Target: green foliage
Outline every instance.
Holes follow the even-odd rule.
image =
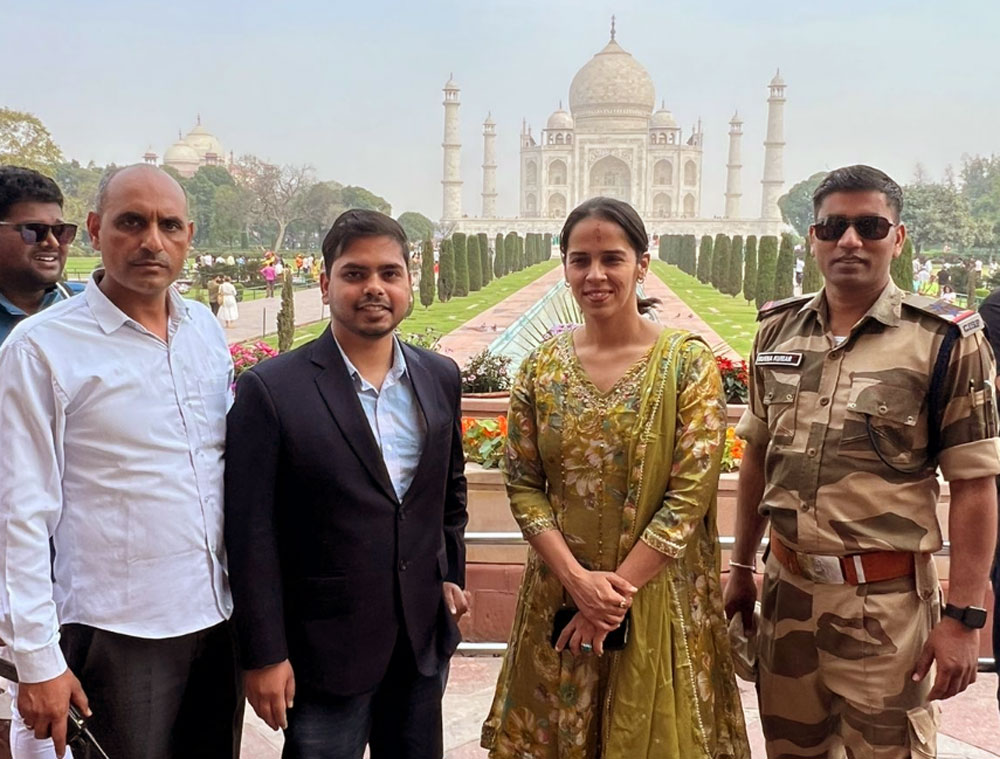
[[[465,233],[457,232],[451,236],[452,244],[452,252],[454,259],[454,269],[455,275],[453,296],[457,297],[463,297],[469,294],[469,276],[467,250],[467,239]]]
[[[503,234],[497,233],[495,240],[493,271],[496,279],[503,277],[506,272],[505,265],[505,243]]]
[[[397,329],[396,334],[399,339],[411,345],[433,351],[437,350],[442,334],[438,331],[429,327],[421,332],[409,332],[405,333]]]
[[[760,240],[755,301],[758,309],[766,303],[775,299],[774,293],[778,250],[778,239],[773,236],[764,236]]]
[[[683,271],[691,276],[696,276],[697,248],[697,241],[695,235],[683,235],[679,260],[679,268]]]
[[[772,299],[779,300],[792,297],[794,293],[795,259],[794,244],[793,238],[786,234],[781,237],[780,250],[776,261],[773,294]]]
[[[713,240],[709,235],[704,235],[701,239],[697,265],[697,277],[700,282],[704,284],[709,284],[711,280],[712,268],[713,244]]]
[[[505,274],[518,271],[517,262],[517,236],[515,232],[509,232],[504,241],[504,258]]]
[[[735,297],[740,294],[742,287],[743,259],[743,246],[744,244],[742,235],[735,235],[732,239],[729,262],[729,268],[726,280],[726,286],[725,293]]]
[[[479,239],[477,235],[470,235],[467,239],[467,266],[468,284],[469,292],[475,292],[481,289],[482,285],[481,259],[479,249]]]
[[[711,284],[719,291],[725,293],[725,279],[728,273],[731,242],[729,237],[721,233],[716,236],[713,247],[712,267]]]
[[[914,288],[913,275],[913,243],[908,237],[904,242],[900,256],[892,260],[890,267],[890,273],[893,280],[899,288],[906,292],[913,292]]]
[[[479,233],[477,237],[480,257],[481,282],[484,287],[493,279],[494,274],[489,252],[489,245],[487,233]]]
[[[813,204],[812,199],[813,193],[828,172],[818,172],[792,186],[787,193],[777,200],[784,221],[792,226],[800,236],[807,237],[808,229],[814,219]]]
[[[441,302],[446,302],[450,300],[454,293],[455,271],[455,262],[452,250],[452,242],[450,238],[442,240],[440,246],[438,266],[438,297]]]
[[[419,285],[419,290],[420,302],[425,308],[430,306],[434,303],[435,289],[434,256],[433,243],[429,237],[422,242],[421,253],[421,275]]]
[[[918,254],[927,246],[933,244],[949,244],[963,249],[972,245],[983,231],[974,221],[970,212],[968,199],[949,183],[917,183],[905,187],[902,219]]]
[[[284,269],[281,296],[281,306],[277,316],[278,348],[279,353],[286,352],[292,348],[295,329],[294,302],[294,290],[292,280],[292,270],[290,266]]]
[[[747,236],[745,247],[745,257],[743,287],[743,296],[748,304],[756,299],[757,277],[757,238],[753,235]]]
[[[354,186],[346,186],[342,188],[342,196],[343,202],[346,208],[358,208],[377,211],[387,215],[391,215],[391,204],[383,198],[362,187]]]
[[[545,233],[542,238],[542,260],[545,261],[549,260],[552,256],[552,246],[553,242],[551,234]]]
[[[806,251],[805,265],[803,273],[802,290],[802,294],[818,292],[823,287],[824,281],[815,257],[810,251]]]
[[[401,214],[397,220],[404,231],[408,239],[412,242],[432,238],[434,233],[434,224],[429,218],[418,212],[409,211]]]
[[[522,271],[525,267],[524,240],[521,236],[515,234],[516,248],[517,271]]]
[[[526,233],[523,243],[524,253],[524,259],[525,267],[530,267],[534,262],[534,241],[535,237],[534,233]]]
[[[6,108],[0,108],[0,164],[15,165],[35,170],[51,177],[54,173],[57,165],[62,159],[61,151],[40,119],[29,113],[21,112]]]
[[[658,255],[659,260],[666,262],[668,261],[668,247],[667,245],[668,235],[660,235],[658,243]]]

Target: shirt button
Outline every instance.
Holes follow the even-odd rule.
[[[835,360],[840,358],[840,352],[835,350],[835,351],[830,352],[828,355],[828,359],[831,360]]]
[[[822,406],[826,406],[830,403],[830,399],[828,397],[824,397],[820,399],[820,405]]]
[[[811,457],[815,457],[818,451],[814,448],[809,448],[807,451],[807,456]]]
[[[883,415],[887,413],[888,409],[888,407],[887,406],[883,404],[878,407],[878,412]]]
[[[398,519],[403,522],[406,518],[407,514],[405,510],[406,509],[400,508],[398,511]]]
[[[408,562],[404,560],[400,559],[398,565],[400,571],[406,571],[406,570],[408,566]]]
[[[806,512],[810,509],[809,508],[808,504],[803,504],[801,508],[802,512]]]

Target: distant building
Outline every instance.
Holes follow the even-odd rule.
[[[174,168],[182,177],[192,177],[200,167],[217,165],[229,168],[233,162],[232,153],[227,157],[219,140],[201,124],[201,118],[198,114],[196,125],[183,138],[178,130],[178,140],[167,148],[163,155],[162,166]],[[159,156],[150,148],[143,156],[143,162],[152,165],[159,165]]]

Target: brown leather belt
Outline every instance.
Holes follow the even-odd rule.
[[[914,554],[909,552],[876,551],[845,556],[816,555],[797,552],[788,547],[772,532],[770,538],[770,552],[788,571],[817,583],[858,585],[866,583],[884,581],[913,575],[915,570]]]

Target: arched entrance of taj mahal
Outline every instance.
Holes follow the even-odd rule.
[[[596,161],[590,169],[589,184],[589,193],[590,197],[599,196],[611,197],[627,202],[631,202],[631,172],[627,164],[616,156],[608,155]]]

